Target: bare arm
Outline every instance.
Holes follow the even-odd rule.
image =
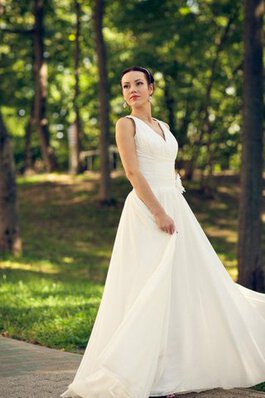
[[[168,216],[151,189],[151,188],[147,181],[140,171],[139,168],[134,138],[134,128],[133,121],[127,118],[120,118],[116,124],[116,133],[115,137],[121,159],[126,175],[139,197],[146,205],[154,216],[160,229],[171,234],[175,232],[175,228],[174,221]]]

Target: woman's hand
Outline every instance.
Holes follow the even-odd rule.
[[[164,212],[161,212],[156,215],[155,216],[155,220],[159,228],[163,231],[167,233],[172,234],[175,232],[177,232],[176,229],[173,219]]]

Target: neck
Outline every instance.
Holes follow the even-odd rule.
[[[151,109],[151,105],[149,105],[148,108],[132,108],[132,110],[131,115],[139,118],[148,122],[152,123],[153,119],[152,118]]]

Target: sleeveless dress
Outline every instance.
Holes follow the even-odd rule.
[[[180,177],[175,171],[175,161],[178,150],[178,142],[163,122],[158,121],[164,133],[164,139],[147,124],[135,116],[126,116],[134,119],[136,130],[135,141],[140,170],[150,185],[153,192],[168,214],[174,220],[178,233],[168,234],[159,229],[150,211],[133,188],[126,198],[117,230],[102,299],[90,338],[79,367],[73,381],[60,397],[105,398],[146,398],[150,396],[161,396],[173,393],[197,392],[217,388],[230,389],[236,387],[249,387],[265,381],[265,294],[253,291],[234,282],[221,262],[185,199]]]

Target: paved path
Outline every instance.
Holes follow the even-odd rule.
[[[56,350],[0,336],[0,398],[60,398],[60,395],[71,382],[81,359],[81,355]],[[217,389],[200,393],[192,393],[179,395],[180,398],[219,398],[265,398],[265,393],[262,393],[247,389],[238,389],[228,390]]]

